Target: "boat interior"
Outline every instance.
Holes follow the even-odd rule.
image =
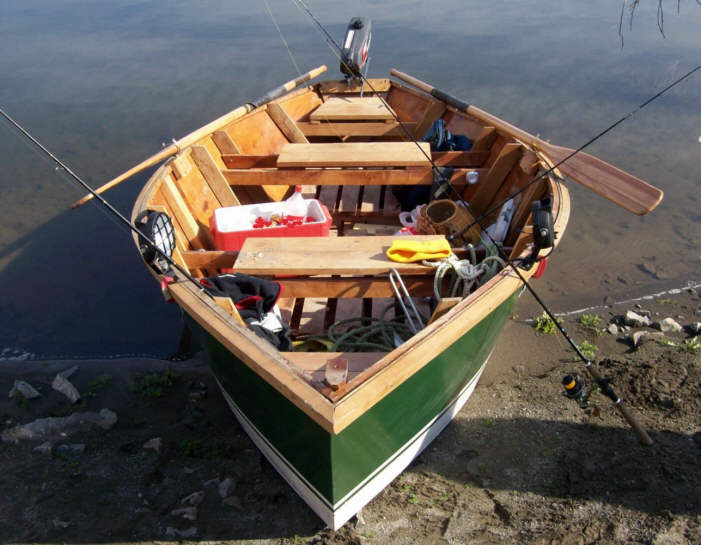
[[[329,81],[296,90],[235,120],[177,154],[152,176],[135,204],[134,219],[147,210],[166,212],[173,222],[176,244],[173,259],[198,279],[234,271],[280,282],[284,288],[278,303],[283,321],[289,326],[293,349],[280,352],[289,367],[331,402],[337,402],[391,362],[393,353],[408,350],[406,340],[393,336],[394,346],[384,348],[371,342],[357,341],[357,349],[323,339],[335,323],[350,318],[360,319],[359,326],[406,317],[415,312],[401,307],[413,304],[425,323],[409,336],[424,338],[448,322],[443,318],[485,298],[509,271],[497,266],[492,281],[477,281],[464,293],[454,296],[447,292],[448,277],[436,281],[436,269],[419,262],[391,262],[385,254],[400,228],[401,196],[421,185],[431,189],[435,174],[429,158],[439,167],[447,167],[452,188],[445,198],[465,200],[483,228],[497,221],[503,201],[527,185],[514,199],[511,219],[503,236],[503,249],[512,259],[528,252],[533,237],[530,227],[532,202],[551,196],[553,212],[557,217],[563,200],[551,175],[529,185],[545,165],[532,149],[440,101],[390,79],[374,79],[363,85],[346,81]],[[286,200],[300,184],[305,199],[318,199],[326,208],[331,219],[328,236],[247,238],[240,249],[217,246],[211,221],[218,208]],[[451,134],[464,136],[469,142],[469,150],[438,151],[426,141],[417,146],[438,119]],[[461,259],[483,260],[490,252],[479,242],[479,231],[471,249],[459,237],[451,249]],[[217,304],[236,319],[237,311],[230,299],[215,298]],[[420,240],[444,239],[443,234],[428,234]],[[390,269],[397,271],[401,286],[394,285]],[[435,282],[444,293],[436,297]]]

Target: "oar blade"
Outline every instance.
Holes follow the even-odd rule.
[[[664,195],[662,190],[650,184],[595,157],[583,152],[578,152],[563,163],[558,167],[561,172],[573,180],[614,203],[637,215],[643,215],[652,211],[661,201]],[[557,146],[540,141],[536,147],[555,164],[566,159],[574,151],[568,148]]]

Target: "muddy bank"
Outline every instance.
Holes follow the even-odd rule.
[[[329,532],[260,455],[229,412],[206,365],[199,358],[180,363],[154,360],[82,361],[68,379],[82,395],[76,405],[50,386],[57,375],[77,362],[2,362],[0,369],[2,432],[43,417],[64,418],[71,414],[113,411],[118,419],[107,428],[96,425],[60,430],[55,436],[1,443],[0,541],[7,543],[56,543],[190,541],[216,540],[234,543],[368,543],[534,543],[625,543],[688,544],[701,542],[699,484],[701,391],[701,350],[695,349],[688,330],[655,337],[653,326],[612,333],[601,331],[629,308],[609,308],[596,312],[601,318],[597,326],[583,326],[578,316],[567,317],[564,325],[578,342],[585,340],[595,347],[604,371],[654,439],[653,447],[642,447],[605,397],[592,393],[588,413],[560,394],[562,373],[581,369],[560,337],[536,333],[528,322],[530,307],[525,297],[506,329],[483,380],[459,416],[409,468],[339,532]],[[646,302],[633,309],[657,321],[669,316],[685,326],[700,321],[701,298],[694,292],[687,292]],[[16,378],[24,380],[41,393],[37,399],[6,398]],[[635,351],[625,336],[641,329],[650,334]]]

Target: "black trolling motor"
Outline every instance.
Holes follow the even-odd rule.
[[[362,71],[366,66],[369,59],[368,55],[371,42],[371,20],[363,17],[353,17],[349,23],[343,41],[341,49],[340,69],[347,79],[361,79],[363,76]]]

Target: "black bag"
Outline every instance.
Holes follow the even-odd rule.
[[[272,331],[261,324],[268,313],[272,311],[282,291],[281,284],[240,273],[218,275],[201,280],[202,285],[213,295],[231,298],[240,315],[249,328],[282,351],[288,351],[292,348],[289,336],[290,332],[289,326],[280,320],[282,328],[280,331]]]

